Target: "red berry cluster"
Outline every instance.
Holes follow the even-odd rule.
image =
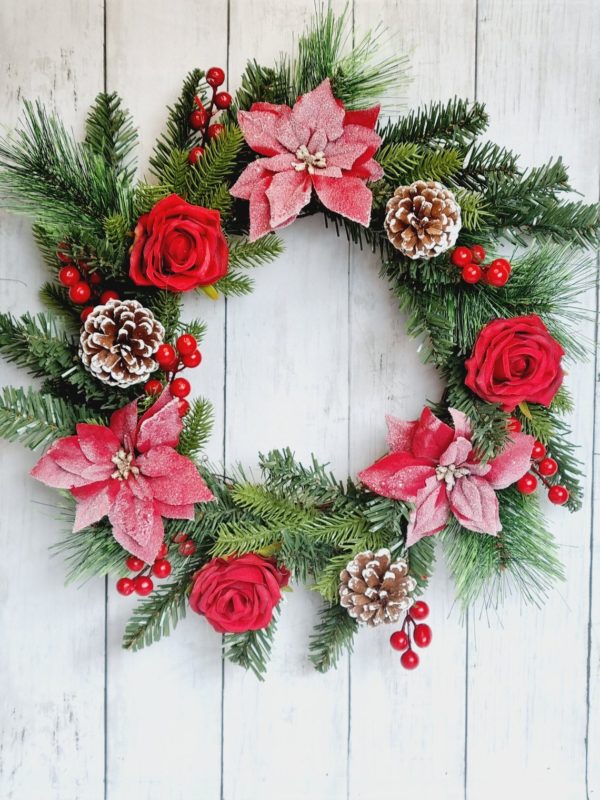
[[[393,633],[390,638],[390,644],[395,650],[403,651],[400,661],[403,667],[410,670],[415,669],[419,664],[419,656],[412,648],[412,643],[421,648],[429,647],[432,640],[432,631],[429,625],[421,622],[429,616],[429,606],[424,601],[417,601],[406,615],[402,629]]]
[[[151,575],[159,579],[165,579],[171,574],[172,568],[171,563],[166,557],[168,553],[168,547],[166,543],[162,543],[156,559],[152,565],[147,565],[139,558],[132,555],[127,558],[125,563],[129,571],[133,573],[138,573],[133,577],[124,577],[118,580],[116,586],[117,591],[122,595],[126,596],[130,595],[134,592],[141,596],[147,596],[154,590],[154,584]]]
[[[188,536],[185,532],[181,532],[174,535],[171,540],[175,543],[179,545],[178,550],[180,554],[185,557],[188,557],[194,554],[196,550],[196,545]]]
[[[224,126],[218,123],[211,122],[215,115],[231,106],[232,98],[228,92],[218,90],[225,80],[225,74],[222,68],[212,67],[206,72],[206,80],[212,89],[212,95],[207,109],[203,104],[200,97],[196,96],[194,100],[196,107],[191,113],[189,119],[190,127],[194,130],[200,132],[200,144],[191,149],[188,156],[189,163],[193,165],[203,156],[206,142],[218,136],[224,131]]]
[[[80,259],[75,264],[69,252],[69,246],[67,242],[60,242],[56,254],[59,261],[63,264],[58,273],[58,279],[61,284],[68,289],[69,300],[77,305],[84,305],[92,299],[95,304],[105,304],[111,299],[118,299],[119,295],[116,291],[108,289],[103,291],[102,287],[103,277],[98,270],[90,271],[89,266],[84,260]],[[81,321],[85,321],[93,309],[94,305],[88,305],[81,312]]]
[[[174,347],[170,344],[164,343],[160,345],[155,356],[160,368],[165,372],[167,381],[170,386],[171,394],[179,399],[179,410],[180,416],[184,416],[189,410],[189,403],[185,399],[190,393],[192,387],[186,378],[175,376],[185,368],[196,368],[201,362],[202,356],[198,348],[196,338],[189,333],[179,336]],[[151,379],[145,385],[146,395],[153,396],[160,394],[163,388],[163,383],[157,379]]]
[[[487,253],[481,245],[475,245],[471,247],[459,246],[452,252],[451,259],[452,264],[462,269],[462,278],[466,283],[475,284],[483,279],[488,285],[499,288],[506,284],[511,274],[511,265],[508,260],[501,258],[495,259],[488,265],[483,264]]]
[[[546,479],[555,476],[558,472],[558,464],[556,460],[548,456],[546,447],[541,441],[534,441],[531,458],[532,462],[530,471],[517,481],[517,488],[521,493],[526,495],[534,493],[538,487],[538,477],[548,490],[548,498],[553,504],[564,505],[570,497],[568,489],[560,484],[552,484]],[[514,432],[520,432],[522,428],[521,423],[514,417],[510,417],[508,423],[508,429]]]

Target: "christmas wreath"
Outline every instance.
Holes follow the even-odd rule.
[[[71,529],[59,547],[67,555],[70,580],[115,573],[117,592],[142,596],[125,631],[124,646],[135,650],[160,638],[190,609],[223,635],[225,656],[263,676],[283,593],[291,580],[308,584],[323,597],[323,612],[310,642],[310,657],[319,671],[334,665],[361,626],[396,625],[390,639],[406,669],[418,666],[417,648],[431,643],[427,604],[419,599],[433,570],[436,541],[442,541],[461,603],[496,602],[510,582],[535,601],[562,575],[553,538],[543,522],[539,494],[575,512],[580,502],[578,468],[564,416],[573,406],[563,381],[566,359],[583,357],[574,298],[595,282],[594,264],[582,251],[598,242],[599,207],[560,198],[571,187],[560,159],[524,172],[508,149],[479,140],[488,122],[483,104],[454,99],[383,121],[376,98],[405,75],[403,59],[378,60],[376,35],[346,47],[346,20],[323,10],[298,42],[297,53],[268,68],[249,62],[235,97],[222,89],[226,74],[217,67],[189,73],[151,158],[152,181],[136,181],[132,155],[137,133],[117,94],[99,94],[87,117],[85,140],[78,142],[42,104],[25,104],[23,126],[0,142],[0,192],[5,208],[32,216],[34,236],[51,273],[40,294],[48,312],[18,317],[0,313],[0,352],[40,381],[35,389],[4,388],[0,401],[0,436],[44,451],[31,474],[61,492],[60,511]],[[275,232],[302,216],[319,213],[336,233],[381,254],[381,273],[409,317],[408,333],[427,340],[426,359],[437,367],[445,385],[443,396],[410,422],[388,417],[388,453],[343,484],[320,463],[299,464],[289,448],[260,455],[262,483],[250,481],[241,468],[211,467],[201,455],[213,421],[209,401],[191,398],[186,371],[201,365],[202,321],[182,321],[182,296],[193,290],[217,299],[251,292],[248,269],[277,257],[283,247]]]

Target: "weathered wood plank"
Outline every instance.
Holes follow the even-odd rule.
[[[573,797],[585,797],[586,717],[586,685],[591,495],[593,372],[589,364],[568,368],[567,385],[575,399],[574,440],[581,445],[580,456],[584,464],[586,497],[583,510],[575,516],[546,504],[548,520],[560,544],[567,577],[566,583],[553,592],[543,610],[522,609],[517,598],[508,598],[497,618],[477,620],[469,651],[468,746],[467,798],[538,795]],[[479,3],[478,96],[487,101],[492,120],[490,136],[522,153],[524,163],[536,164],[561,153],[570,169],[573,184],[592,200],[597,198],[599,173],[597,135],[600,122],[598,104],[590,99],[599,82],[595,44],[599,33],[600,19],[595,2],[528,2],[485,0]],[[593,337],[593,325],[583,326],[580,334]],[[585,303],[593,305],[593,295]]]
[[[199,793],[208,800],[219,797],[221,780],[221,639],[194,615],[182,622],[168,640],[136,654],[120,650],[120,639],[133,602],[116,594],[111,584],[109,588],[108,735],[108,800],[124,800],[137,793],[150,800],[189,798]],[[107,86],[120,92],[140,128],[140,171],[145,172],[153,143],[164,128],[167,106],[175,100],[188,70],[226,64],[227,47],[227,6],[218,0],[198,4],[190,0],[173,5],[165,0],[121,2],[107,0]],[[207,454],[217,463],[223,458],[224,300],[214,302],[195,294],[186,299],[185,316],[206,319],[209,334],[202,345],[203,363],[189,375],[195,395],[208,396],[215,406],[216,424]]]
[[[49,561],[48,547],[59,540],[63,533],[55,508],[58,496],[27,476],[37,457],[16,445],[3,445],[0,454],[0,505],[0,542],[7,571],[0,587],[0,627],[3,637],[0,671],[0,795],[7,800],[23,800],[43,796],[49,800],[79,797],[83,800],[100,800],[103,796],[104,762],[104,589],[102,580],[78,589],[63,587],[65,568],[59,560]],[[50,107],[57,106],[66,121],[80,131],[85,106],[103,86],[101,5],[62,0],[52,4],[30,0],[22,3],[3,3],[0,8],[0,73],[5,77],[0,88],[0,119],[3,125],[14,127],[21,112],[23,98],[40,98]],[[28,222],[0,214],[0,308],[18,313],[41,310],[36,292],[47,275],[29,232]],[[3,363],[0,367],[1,384],[24,385],[28,377]]]
[[[441,563],[425,597],[430,605],[434,642],[421,656],[421,667],[409,674],[400,666],[398,653],[389,646],[390,629],[365,630],[359,635],[351,669],[350,798],[354,800],[391,790],[392,786],[426,797],[460,798],[463,788],[465,720],[465,631],[452,607],[453,587]],[[385,414],[407,419],[416,418],[427,400],[438,398],[442,389],[433,368],[422,363],[417,342],[409,340],[404,331],[405,319],[378,273],[378,258],[352,251],[350,294],[351,351],[350,356],[350,465],[353,473],[366,466],[385,451]],[[432,100],[445,100],[455,95],[472,97],[474,89],[474,62],[475,1],[448,4],[414,2],[404,3],[355,0],[356,36],[373,25],[375,14],[387,29],[382,39],[382,51],[410,53],[413,78],[405,99],[410,109]],[[365,770],[364,753],[376,753],[376,767]],[[450,69],[440,69],[442,64],[452,64]]]

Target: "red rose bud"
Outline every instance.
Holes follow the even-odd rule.
[[[149,214],[143,215],[139,220],[135,230],[135,237],[130,259],[130,277],[137,286],[150,286],[176,292],[190,291],[198,287],[211,285],[226,276],[228,268],[228,246],[221,228],[220,212],[187,203],[177,195],[173,194],[159,201]]]
[[[253,553],[227,559],[215,558],[202,568],[195,579],[189,602],[193,611],[204,616],[216,631],[222,633],[236,633],[265,628],[271,622],[274,609],[281,599],[281,588],[287,586],[290,576],[289,572],[283,567],[278,567],[273,561]]]
[[[480,331],[471,356],[465,363],[467,371],[465,385],[488,403],[499,403],[504,411],[511,412],[522,402],[539,403],[548,407],[562,384],[563,376],[561,361],[564,351],[558,342],[553,338],[540,318],[535,315],[493,320]]]

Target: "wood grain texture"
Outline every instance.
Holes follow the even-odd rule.
[[[64,567],[49,557],[48,547],[60,539],[61,525],[56,519],[57,494],[30,480],[27,474],[35,462],[35,455],[15,445],[4,444],[0,452],[1,495],[0,540],[6,572],[0,584],[0,785],[0,798],[19,800],[42,796],[52,800],[77,797],[86,800],[100,800],[103,796],[104,758],[104,587],[101,579],[80,589],[64,587]],[[47,3],[35,1],[24,3],[3,3],[0,7],[0,72],[4,77],[0,89],[0,123],[13,127],[21,113],[23,99],[41,97],[50,105],[60,107],[67,123],[80,130],[87,104],[103,85],[102,5],[57,0],[50,15]],[[45,273],[26,222],[0,213],[0,308],[18,313],[41,310],[36,293]],[[1,383],[23,384],[28,379],[3,363]],[[32,26],[32,20],[44,21],[39,30]]]
[[[108,597],[107,800],[126,800],[136,793],[146,800],[183,800],[198,792],[198,777],[202,775],[202,789],[206,797],[218,797],[221,784],[221,641],[208,626],[195,616],[181,623],[172,640],[134,655],[119,648],[123,630],[135,601],[117,595],[111,583]],[[168,0],[122,2],[107,0],[107,89],[120,91],[140,130],[140,172],[146,173],[152,145],[165,126],[165,107],[177,98],[184,75],[198,64],[203,68],[225,63],[227,55],[227,5],[217,0],[202,3],[202,14],[194,0],[177,3],[177,14]],[[207,455],[217,463],[223,459],[224,304],[196,295],[186,299],[185,313],[188,318],[200,316],[208,323],[208,335],[202,345],[203,363],[189,374],[194,394],[206,396],[214,403],[216,423]],[[142,763],[145,768],[132,770],[132,765]]]
[[[588,652],[588,592],[591,524],[594,376],[590,363],[568,368],[567,385],[576,401],[573,437],[586,470],[584,507],[577,516],[545,504],[548,520],[556,535],[566,572],[566,583],[552,593],[542,613],[521,606],[517,598],[509,598],[497,618],[477,620],[470,639],[468,697],[467,798],[544,795],[580,798],[586,797],[586,676]],[[599,72],[593,42],[598,38],[600,18],[596,4],[589,2],[529,2],[485,0],[479,2],[477,97],[486,99],[492,120],[490,136],[522,153],[523,163],[538,164],[560,153],[569,167],[573,184],[592,201],[598,198],[598,156],[597,133],[600,127],[598,102],[590,102],[590,90],[597,92]],[[593,341],[594,327],[590,324],[581,328],[581,334]],[[583,301],[591,308],[596,300],[592,294]]]
[[[326,677],[313,672],[305,653],[319,604],[316,594],[298,587],[286,599],[266,683],[220,660],[220,640],[200,618],[187,619],[169,640],[135,655],[118,647],[130,604],[100,581],[63,591],[63,564],[47,560],[47,546],[61,531],[48,506],[56,497],[26,478],[35,456],[7,444],[0,450],[0,539],[9,577],[0,583],[0,688],[0,799],[100,800],[201,798],[205,800],[362,800],[395,792],[430,800],[475,800],[600,797],[600,582],[594,574],[592,523],[600,519],[600,497],[593,478],[594,362],[569,369],[569,384],[577,403],[574,434],[587,472],[586,503],[580,515],[548,508],[568,577],[540,613],[509,598],[499,618],[471,618],[467,629],[452,606],[452,586],[441,563],[428,593],[435,639],[417,673],[405,674],[387,642],[388,631],[364,632],[353,655]],[[283,232],[286,252],[275,264],[256,270],[256,293],[224,303],[192,298],[185,311],[209,322],[202,367],[193,374],[194,389],[214,402],[218,419],[209,452],[210,459],[255,468],[258,451],[290,444],[303,459],[313,452],[343,477],[370,463],[384,448],[384,414],[413,417],[440,389],[435,373],[420,362],[419,343],[406,338],[403,318],[377,272],[377,260],[324,230],[321,220],[310,218]],[[492,119],[490,137],[515,148],[532,165],[560,152],[571,169],[573,184],[591,200],[598,199],[600,107],[598,103],[600,10],[592,0],[356,0],[349,5],[356,34],[383,23],[382,50],[409,52],[414,80],[405,97],[407,106],[458,95],[486,100]],[[14,125],[23,96],[42,96],[80,131],[87,106],[103,85],[121,92],[141,131],[141,173],[185,72],[196,66],[227,65],[233,90],[248,56],[266,62],[289,47],[313,11],[313,0],[175,0],[55,0],[7,0],[0,8],[0,122]],[[31,309],[43,272],[26,224],[2,214],[0,218],[0,308]],[[22,373],[1,364],[2,383],[23,383]],[[393,91],[387,99],[396,108],[400,99]]]
[[[421,797],[460,797],[464,785],[465,703],[465,629],[452,609],[453,587],[440,560],[427,596],[431,609],[436,648],[423,652],[421,666],[409,677],[399,664],[399,654],[389,647],[389,630],[378,629],[361,632],[351,664],[350,800],[356,800],[390,790],[390,775],[401,773],[402,786],[418,786]],[[439,398],[442,389],[433,367],[424,365],[419,352],[420,342],[407,339],[405,321],[386,283],[378,275],[379,260],[354,249],[351,254],[350,301],[350,469],[353,474],[371,463],[385,451],[385,414],[413,420],[420,414],[425,399]],[[473,1],[448,4],[361,0],[354,5],[357,36],[369,29],[376,12],[387,31],[382,43],[390,54],[395,51],[410,53],[413,79],[404,100],[408,107],[457,95],[473,98],[475,82],[475,37],[466,38],[466,45],[457,52],[454,44],[468,30],[475,32],[476,9]],[[362,752],[377,752],[377,770],[365,770]],[[433,65],[451,61],[453,68],[441,74]],[[414,713],[415,709],[432,709],[444,707],[444,714]],[[431,743],[435,740],[436,759],[431,759]],[[383,740],[394,745],[379,749]],[[373,719],[373,708],[378,708],[376,724]]]

